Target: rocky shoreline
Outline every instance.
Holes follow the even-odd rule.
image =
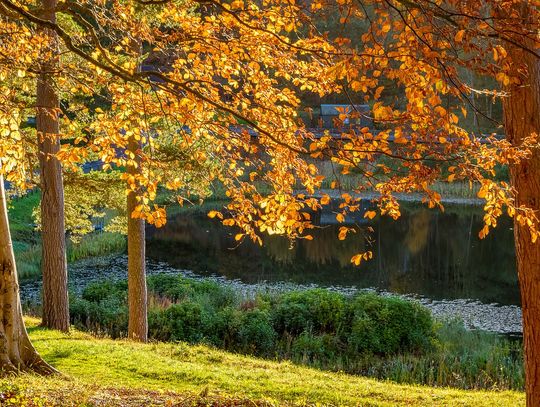
[[[324,194],[328,195],[332,200],[337,200],[341,199],[342,193],[346,192],[354,198],[361,198],[364,200],[375,200],[380,197],[379,193],[372,191],[366,191],[361,193],[361,194],[348,191],[343,191],[331,189],[322,189],[324,190],[319,190],[314,194],[310,196],[317,198],[321,198]],[[472,206],[482,206],[485,204],[485,200],[473,197],[461,197],[445,196],[444,193],[441,199],[441,204]],[[424,197],[421,193],[394,193],[393,195],[399,202],[416,203],[421,203]],[[301,190],[296,193],[308,195],[307,190]]]
[[[416,300],[428,308],[437,319],[457,318],[462,320],[468,329],[478,329],[505,334],[515,334],[519,335],[522,331],[521,307],[511,305],[487,304],[471,299],[459,299],[435,300],[411,294],[398,296]],[[84,260],[69,265],[69,275],[70,293],[79,294],[89,283],[105,280],[119,280],[126,279],[127,261],[127,255],[115,255]],[[270,283],[264,281],[256,284],[247,284],[239,280],[231,280],[217,275],[203,276],[188,270],[178,270],[165,263],[147,260],[147,275],[163,273],[174,274],[180,274],[188,278],[201,279],[209,279],[230,287],[248,299],[259,293],[277,293],[293,290],[303,290],[319,287],[315,284],[301,285],[286,282]],[[41,281],[21,281],[21,296],[23,305],[29,306],[40,302]],[[398,295],[393,293],[372,289],[359,289],[355,287],[339,286],[320,287],[339,292],[347,295],[351,295],[361,291],[372,291],[384,295]]]

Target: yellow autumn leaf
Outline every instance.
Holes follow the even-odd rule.
[[[477,196],[478,198],[483,199],[486,197],[487,193],[487,189],[484,187],[483,187],[478,191]]]

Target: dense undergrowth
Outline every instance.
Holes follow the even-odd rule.
[[[243,298],[230,289],[208,280],[195,280],[166,274],[149,277],[148,284],[150,293],[149,334],[155,340],[206,344],[230,351],[273,359],[283,359],[327,370],[342,371],[401,382],[456,387],[467,389],[478,388],[522,389],[524,376],[520,344],[489,333],[468,331],[458,321],[439,323],[433,320],[428,310],[415,302],[395,297],[385,297],[374,294],[361,294],[351,297],[321,289],[291,292],[271,296],[262,294],[253,299]],[[125,282],[104,282],[90,285],[84,291],[81,298],[72,298],[70,311],[73,325],[96,334],[120,338],[125,336],[127,328],[127,286]]]

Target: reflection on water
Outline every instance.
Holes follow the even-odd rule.
[[[238,246],[234,239],[235,231],[207,218],[204,213],[176,215],[163,229],[149,229],[147,251],[151,258],[165,261],[178,268],[188,269],[202,273],[216,274],[250,283],[265,281],[288,281],[301,284],[313,283],[324,286],[334,285],[378,288],[397,293],[414,293],[434,299],[472,298],[488,303],[519,304],[519,293],[516,274],[511,222],[508,218],[501,219],[499,227],[483,240],[478,239],[477,234],[481,227],[482,217],[481,209],[467,207],[449,208],[443,213],[419,207],[405,208],[402,216],[397,222],[383,216],[360,226],[364,232],[351,235],[344,242],[337,239],[339,225],[325,224],[327,219],[334,219],[327,212],[320,215],[321,227],[314,232],[314,241],[298,241],[292,247],[287,239],[274,236],[265,237],[263,248],[247,241]],[[367,250],[373,250],[374,259],[354,268],[349,261],[352,255]],[[351,222],[362,220],[361,216]]]

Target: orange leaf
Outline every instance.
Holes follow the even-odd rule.
[[[351,263],[352,263],[357,266],[360,265],[360,264],[362,260],[362,254],[356,254],[358,255],[354,255],[351,259]]]
[[[365,218],[373,219],[376,215],[376,212],[374,211],[366,211],[364,215],[364,219]]]
[[[321,205],[325,205],[329,204],[331,200],[329,196],[330,195],[325,194],[321,197],[320,201]]]
[[[466,32],[467,31],[463,29],[463,30],[458,31],[453,39],[457,42],[462,42],[464,35]]]

